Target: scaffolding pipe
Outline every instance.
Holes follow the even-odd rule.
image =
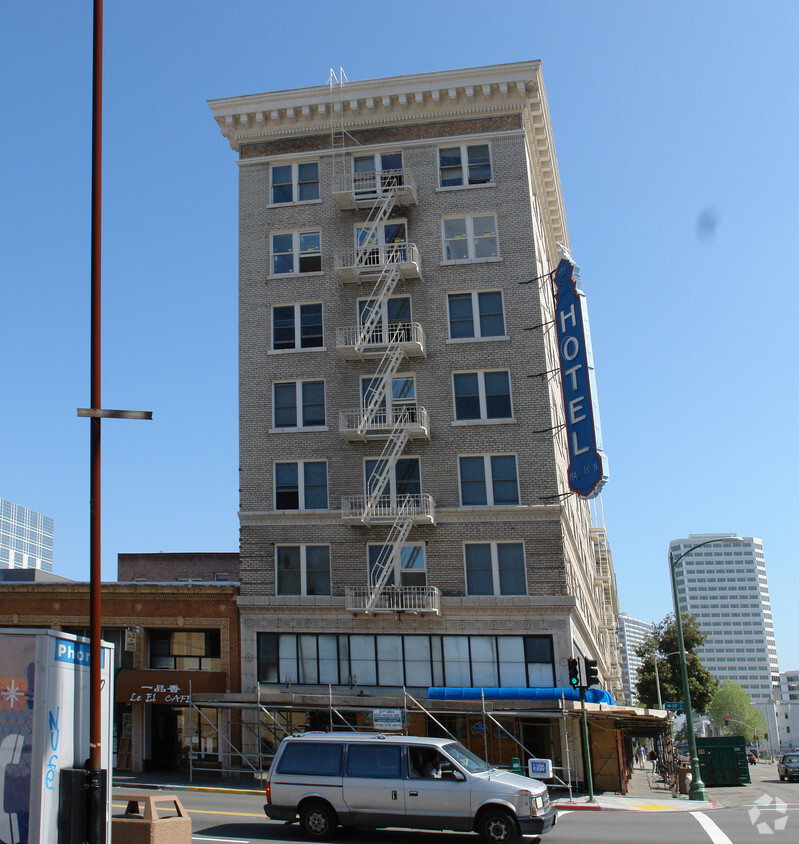
[[[416,700],[411,694],[407,692],[406,688],[403,685],[403,692],[406,701],[408,697],[417,706],[429,717],[448,735],[455,741],[459,740],[437,719],[433,716],[432,712],[429,711]]]

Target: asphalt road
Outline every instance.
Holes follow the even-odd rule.
[[[577,841],[587,844],[641,844],[646,841],[655,844],[771,844],[796,844],[799,840],[799,783],[780,783],[774,766],[759,765],[750,769],[753,780],[751,785],[734,788],[709,789],[710,797],[724,807],[703,811],[574,811],[561,813],[555,829],[540,839],[529,837],[524,839],[525,844],[573,844]],[[192,844],[254,844],[265,841],[281,844],[298,844],[305,841],[297,824],[289,825],[269,820],[263,815],[263,796],[231,793],[184,791],[177,795],[192,818]],[[475,835],[390,829],[386,830],[340,830],[336,841],[341,844],[475,844],[479,841]]]

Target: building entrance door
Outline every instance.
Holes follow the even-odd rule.
[[[151,769],[157,771],[167,771],[174,772],[179,770],[181,758],[181,749],[180,722],[178,708],[164,705],[152,705],[152,746]]]

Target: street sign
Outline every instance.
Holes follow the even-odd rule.
[[[383,731],[402,730],[403,728],[402,709],[375,708],[372,712],[374,729]]]
[[[681,701],[667,701],[663,703],[663,708],[666,710],[680,710],[684,709],[684,703]]]

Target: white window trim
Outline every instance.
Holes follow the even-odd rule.
[[[451,381],[453,408],[453,426],[465,426],[478,424],[503,424],[516,423],[510,375],[510,370],[499,368],[497,369],[475,370],[459,370],[453,371]],[[508,374],[509,397],[511,406],[511,415],[507,417],[490,418],[486,416],[487,411],[485,385],[485,373],[504,372]],[[455,375],[477,374],[478,378],[478,395],[480,406],[480,417],[476,419],[461,420],[456,417],[456,406]]]
[[[405,542],[400,545],[400,548],[422,548],[422,552],[424,561],[424,567],[422,570],[425,576],[425,584],[427,585],[428,572],[427,565],[427,542]],[[401,562],[401,552],[394,561],[394,580],[395,584],[399,584],[401,580],[402,567]],[[371,578],[371,572],[369,556],[369,549],[373,547],[384,547],[387,543],[375,542],[369,542],[367,545],[367,578]],[[412,570],[418,573],[419,570]]]
[[[442,258],[441,265],[445,266],[481,263],[498,262],[503,260],[500,248],[498,232],[498,219],[495,211],[486,211],[462,214],[447,215],[441,218]],[[475,237],[473,225],[475,217],[486,217],[493,216],[495,221],[494,228],[494,236],[498,255],[480,258],[475,257]],[[467,258],[461,259],[446,259],[446,251],[445,220],[466,219]]]
[[[377,463],[381,460],[380,456],[369,456],[363,458],[362,468],[363,486],[364,497],[369,495],[368,484],[368,477],[366,467],[367,462],[373,461]],[[389,480],[388,493],[392,507],[396,504],[397,496],[397,487],[396,464]],[[424,486],[422,478],[422,467],[421,458],[417,455],[408,454],[402,453],[399,458],[401,460],[415,460],[419,465],[419,481],[420,495],[424,496]]]
[[[327,405],[327,395],[326,380],[321,378],[308,378],[304,379],[290,379],[286,380],[278,379],[272,382],[272,389],[271,394],[272,406],[271,410],[272,420],[272,426],[269,431],[270,433],[297,432],[328,431],[329,427],[327,423],[328,418]],[[323,385],[325,408],[325,425],[302,426],[302,424],[292,427],[278,427],[274,425],[275,417],[275,386],[278,384],[284,384],[293,383],[295,386],[295,398],[298,422],[302,413],[302,394],[300,385],[310,381],[321,381]]]
[[[321,184],[320,163],[318,158],[309,158],[311,159],[286,161],[274,160],[270,162],[268,182],[268,194],[269,202],[267,207],[272,208],[281,208],[289,206],[300,205],[320,204],[323,202],[321,188]],[[319,187],[320,198],[305,200],[292,199],[290,202],[282,202],[276,203],[272,202],[272,191],[273,187],[272,174],[273,167],[291,166],[292,170],[292,196],[296,197],[299,191],[298,174],[298,167],[302,164],[310,164],[317,163],[317,183]]]
[[[513,508],[521,506],[521,497],[519,485],[519,463],[517,454],[501,453],[479,454],[467,454],[457,454],[458,474],[458,486],[460,507],[481,510],[488,507]],[[493,485],[494,481],[491,469],[491,457],[514,457],[516,472],[516,486],[518,503],[514,504],[503,503],[495,504],[493,500]],[[464,504],[462,496],[462,481],[460,465],[461,458],[474,458],[479,456],[484,462],[484,479],[487,503],[483,505]]]
[[[327,459],[301,459],[299,460],[275,460],[273,463],[273,504],[276,512],[285,513],[305,512],[310,513],[317,512],[321,513],[330,511],[330,501],[329,480],[328,463]],[[326,489],[328,501],[328,508],[309,508],[305,506],[305,494],[304,473],[303,468],[306,463],[324,463],[326,470]],[[277,468],[278,464],[297,464],[298,486],[298,491],[300,506],[296,508],[278,510],[277,505],[277,496],[278,492],[277,477]]]
[[[394,407],[400,408],[417,405],[416,389],[417,385],[415,372],[402,372],[394,375],[377,376],[376,374],[366,374],[360,376],[359,381],[361,408],[364,409],[364,396],[363,385],[365,381],[371,381],[378,377],[382,380],[385,395],[387,412],[391,412]],[[396,400],[393,396],[392,384],[395,379],[405,380],[409,379],[413,381],[414,395],[412,399],[405,400],[401,399]]]
[[[275,596],[291,598],[305,597],[318,598],[331,598],[333,592],[331,546],[327,543],[280,543],[275,545],[274,567],[275,577]],[[330,593],[321,595],[309,595],[307,589],[307,547],[326,547],[328,551],[328,561],[330,581]],[[293,548],[298,547],[300,551],[300,594],[296,595],[279,592],[278,587],[279,578],[278,565],[278,553],[280,548]]]
[[[528,596],[526,550],[524,541],[474,541],[472,542],[464,542],[463,547],[464,581],[467,587],[466,596],[471,597],[494,597],[508,599]],[[503,596],[500,590],[499,565],[498,560],[498,545],[522,545],[522,547],[525,592]],[[492,576],[492,595],[473,594],[468,592],[468,569],[466,559],[466,552],[467,546],[474,545],[490,545]]]
[[[447,302],[447,319],[448,337],[445,342],[449,344],[476,342],[486,342],[508,340],[506,312],[504,300],[504,292],[500,289],[489,288],[485,289],[465,290],[451,290],[446,292]],[[502,301],[502,314],[505,331],[504,335],[489,335],[485,337],[478,333],[472,337],[452,338],[451,333],[451,327],[449,301],[450,296],[470,294],[472,299],[472,314],[473,326],[477,333],[480,329],[479,293],[499,293]]]
[[[299,265],[301,253],[299,247],[301,234],[319,233],[319,244],[320,244],[318,253],[321,263],[323,251],[322,244],[321,229],[302,229],[269,232],[269,273],[266,280],[293,278],[300,277],[305,278],[324,275],[323,269],[306,272],[299,272]],[[295,269],[289,273],[273,273],[275,253],[273,237],[282,235],[292,235],[292,250],[293,262]]]
[[[389,327],[388,310],[389,302],[404,299],[408,300],[410,308],[410,312],[407,325],[413,325],[413,304],[412,297],[408,294],[396,294],[388,297],[384,303],[380,311],[380,326],[383,332],[387,331]],[[362,324],[361,320],[362,312],[361,307],[362,303],[367,303],[375,300],[371,297],[360,297],[356,302],[356,319],[359,329]],[[401,324],[406,324],[405,321]]]
[[[314,352],[327,351],[324,342],[324,322],[325,316],[323,303],[318,301],[293,303],[289,302],[285,303],[275,303],[270,306],[270,333],[271,347],[267,354],[278,354],[304,352]],[[303,347],[296,345],[300,339],[301,333],[301,308],[310,305],[320,305],[322,309],[322,330],[323,346]],[[279,307],[294,307],[295,345],[293,348],[280,349],[274,349],[275,337],[274,314],[274,309]]]
[[[446,191],[495,187],[493,154],[492,143],[488,140],[475,140],[448,144],[441,144],[437,147],[436,154],[438,174],[438,182],[437,191]],[[489,154],[489,164],[491,172],[491,181],[475,184],[468,184],[468,150],[469,146],[488,146]],[[441,185],[441,166],[440,151],[445,148],[451,148],[459,146],[461,154],[461,161],[462,177],[465,184],[445,186]]]

